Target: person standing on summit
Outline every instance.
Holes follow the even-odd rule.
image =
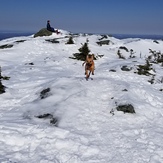
[[[51,28],[50,21],[49,19],[47,22],[47,30],[53,32],[57,33],[57,34],[61,33],[57,30],[55,30],[52,26]]]

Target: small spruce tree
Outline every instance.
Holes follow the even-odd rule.
[[[90,50],[89,51],[88,44],[87,43],[83,43],[85,44],[80,48],[78,49],[80,53],[82,53],[85,57],[89,54]]]
[[[68,44],[74,44],[74,42],[72,37],[73,36],[69,37],[69,39],[67,43]]]

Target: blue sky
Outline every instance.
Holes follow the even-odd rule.
[[[4,30],[21,31],[27,31],[36,32],[42,28],[46,27],[46,22],[48,19],[51,20],[51,25],[55,28],[66,30],[75,33],[81,32],[82,33],[96,33],[119,34],[154,34],[163,35],[163,0],[9,0],[0,0],[0,31]]]

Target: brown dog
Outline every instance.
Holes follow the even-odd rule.
[[[93,55],[88,54],[86,58],[86,60],[82,65],[83,67],[85,63],[85,71],[86,79],[88,79],[88,77],[89,79],[91,72],[93,76],[94,74],[95,65],[93,59],[94,61],[94,55],[92,54]]]

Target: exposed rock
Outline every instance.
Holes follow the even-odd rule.
[[[131,71],[132,69],[133,68],[129,68],[125,65],[121,67],[121,70],[124,71]]]
[[[126,51],[126,52],[130,52],[129,51],[125,46],[120,46],[119,49],[122,49]]]
[[[111,41],[109,40],[105,40],[97,42],[96,43],[101,46],[104,45],[109,45]]]
[[[1,44],[0,49],[10,48],[14,46],[11,44],[4,44],[6,45],[2,45]]]
[[[5,87],[1,82],[1,77],[2,79],[1,72],[1,66],[0,69],[0,94],[5,93]]]
[[[53,115],[49,113],[46,113],[46,114],[35,116],[38,118],[49,119],[53,118]]]
[[[44,36],[48,36],[52,35],[52,32],[47,30],[48,29],[44,28],[42,29],[33,36],[36,37],[40,36],[40,37]]]
[[[44,119],[42,120],[49,119],[50,120],[50,124],[55,125],[53,126],[57,126],[58,122],[58,120],[55,116],[54,118],[53,115],[49,113],[45,113],[47,114],[41,114],[43,115],[34,116],[40,119]]]
[[[14,42],[18,43],[21,43],[27,41],[25,40],[18,40]]]
[[[58,43],[60,42],[55,39],[47,39],[44,41],[47,41],[53,43]]]
[[[114,69],[110,69],[109,72],[116,72],[116,70]]]
[[[40,98],[43,99],[47,98],[50,94],[50,88],[49,88],[42,90],[40,93]]]
[[[134,107],[130,104],[125,104],[127,105],[120,105],[116,107],[117,111],[123,111],[125,113],[135,113]]]
[[[34,65],[34,63],[32,62],[28,63],[25,63],[25,65]]]
[[[58,122],[58,119],[53,117],[50,121],[50,124],[52,124],[56,126],[57,126]]]
[[[5,87],[1,82],[0,80],[0,94],[5,93]]]

